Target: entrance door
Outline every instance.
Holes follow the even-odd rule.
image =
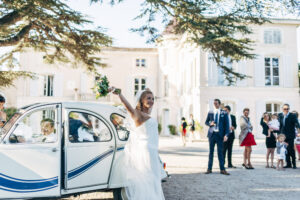
[[[103,185],[103,188],[107,187],[115,146],[115,142],[112,131],[105,120],[100,116],[85,110],[70,110],[66,112],[67,118],[67,135],[65,135],[66,141],[65,140],[66,148],[66,165],[65,169],[66,173],[65,180],[66,180],[65,185],[67,189],[72,189],[99,185]]]
[[[168,109],[164,109],[163,112],[163,122],[164,130],[163,128],[164,135],[170,135],[169,126],[168,128],[169,124],[169,111]]]
[[[0,158],[1,162],[0,181],[0,197],[5,198],[47,197],[54,196],[60,196],[60,154],[61,120],[61,104],[56,104],[54,105],[40,106],[29,111],[19,118],[12,130],[4,139],[0,147]]]

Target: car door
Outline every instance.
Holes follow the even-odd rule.
[[[66,173],[65,180],[65,185],[66,189],[73,189],[82,187],[97,186],[102,185],[105,189],[107,186],[115,148],[115,139],[111,128],[106,120],[99,115],[89,111],[83,110],[70,109],[66,111],[67,118],[65,128],[66,132],[65,137],[66,150],[65,159],[65,169]]]
[[[15,198],[38,197],[60,196],[60,155],[61,121],[61,104],[52,104],[43,106],[37,107],[27,112],[20,117],[2,142],[0,149],[0,158],[1,162],[0,175],[0,198]]]

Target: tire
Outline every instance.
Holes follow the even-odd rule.
[[[117,188],[113,190],[113,194],[114,200],[128,200],[126,193],[124,188]]]

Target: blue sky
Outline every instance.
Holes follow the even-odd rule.
[[[138,0],[125,0],[125,1],[115,5],[112,7],[109,3],[104,3],[102,4],[98,3],[94,3],[90,6],[89,0],[69,0],[68,5],[72,8],[81,12],[84,14],[88,15],[90,20],[94,22],[95,26],[99,26],[107,28],[107,34],[113,37],[114,41],[114,46],[129,47],[153,47],[155,44],[146,44],[146,38],[141,36],[137,33],[133,33],[128,30],[131,28],[135,28],[140,26],[142,22],[141,20],[137,21],[132,20],[140,13],[140,4],[144,1]],[[163,26],[158,19],[155,26],[161,30],[163,30]],[[108,2],[108,0],[104,1]]]
[[[146,38],[141,36],[137,33],[133,33],[129,31],[130,28],[134,28],[140,26],[142,22],[133,20],[139,13],[141,7],[140,4],[144,1],[140,0],[125,0],[125,1],[115,5],[112,7],[109,3],[102,3],[104,4],[96,3],[90,5],[89,0],[69,0],[68,5],[72,8],[81,12],[86,15],[88,15],[88,19],[94,22],[94,26],[99,26],[107,28],[107,34],[113,37],[113,46],[126,47],[154,47],[154,44],[146,44]],[[300,62],[300,28],[298,28],[298,62]],[[162,25],[160,20],[155,21],[155,25],[158,29],[162,31],[164,26]],[[109,0],[103,0],[106,2]]]

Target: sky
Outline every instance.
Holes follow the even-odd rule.
[[[90,5],[89,0],[69,0],[68,5],[72,8],[81,12],[89,16],[89,20],[94,21],[95,27],[100,26],[107,29],[107,34],[113,37],[113,46],[128,47],[154,47],[154,44],[146,44],[146,38],[141,36],[137,33],[130,32],[129,29],[132,28],[136,28],[141,25],[142,21],[133,20],[140,12],[142,0],[124,0],[124,2],[112,6],[108,3],[104,3],[102,4],[98,3],[94,3]],[[160,20],[155,21],[155,25],[159,30],[163,30],[164,27]],[[104,2],[109,2],[108,0]]]
[[[68,0],[68,5],[72,8],[79,11],[88,16],[88,19],[94,22],[94,27],[100,26],[107,29],[107,34],[113,37],[113,46],[124,47],[155,47],[155,44],[146,44],[146,37],[141,37],[138,33],[134,33],[129,30],[131,28],[135,28],[140,26],[142,22],[140,21],[133,20],[140,12],[142,0],[125,0],[122,2],[113,6],[108,3],[104,3],[102,4],[98,3],[90,4],[88,0]],[[156,20],[154,26],[163,32],[164,26],[160,20]],[[299,27],[297,32],[298,38],[298,62],[300,62],[300,29]],[[105,2],[109,2],[109,0],[104,0]]]

